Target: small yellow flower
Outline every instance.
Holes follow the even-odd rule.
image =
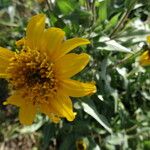
[[[147,42],[150,43],[150,36],[147,36]]]
[[[146,50],[146,51],[142,53],[142,54],[139,58],[139,62],[141,66],[149,66],[150,64],[150,50]],[[149,43],[150,45],[150,36],[147,36],[147,43]]]
[[[68,53],[73,49],[81,45],[89,44],[90,42],[86,39],[80,38],[76,38],[65,40],[65,33],[61,29],[52,27],[53,28],[45,29],[45,15],[40,14],[32,17],[28,24],[26,32],[26,37],[23,38],[16,43],[18,46],[22,46],[22,50],[19,52],[13,52],[7,49],[0,47],[0,77],[8,79],[12,87],[12,93],[5,103],[6,104],[12,104],[20,107],[19,114],[19,118],[21,123],[27,125],[31,125],[37,112],[43,113],[49,116],[50,119],[54,122],[58,122],[62,117],[67,119],[69,121],[74,121],[75,115],[70,97],[80,97],[84,96],[89,95],[96,92],[96,86],[92,83],[83,83],[70,78],[81,71],[88,63],[90,58],[88,54],[84,53],[78,54],[72,53]]]
[[[82,139],[76,141],[76,146],[77,150],[87,150],[87,146],[86,142]]]
[[[150,51],[148,50],[144,52],[143,52],[139,59],[139,61],[142,67],[143,66],[149,66],[150,64]]]

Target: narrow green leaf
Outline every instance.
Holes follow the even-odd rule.
[[[77,137],[77,135],[71,134],[70,134],[66,137],[65,137],[59,148],[59,150],[75,150],[75,144]]]
[[[101,3],[100,1],[99,11],[98,16],[99,14],[99,18],[98,19],[101,23],[105,21],[106,19],[107,21],[107,1],[102,1]]]
[[[42,142],[43,150],[46,150],[48,148],[50,140],[51,140],[51,138],[55,136],[56,128],[54,124],[52,123],[47,123],[44,125],[43,134],[43,141]]]
[[[72,3],[68,0],[58,0],[56,1],[59,8],[62,13],[67,14],[68,14],[74,10],[74,7]]]
[[[100,47],[99,45],[98,49],[101,49],[111,51],[116,51],[128,53],[133,53],[130,48],[127,48],[116,41],[114,40],[112,40],[106,37],[100,39],[102,40],[98,42],[103,42],[107,45],[103,47]]]
[[[110,19],[110,20],[107,25],[106,24],[105,30],[108,30],[115,26],[117,24],[119,15],[121,14],[119,13],[115,15]]]
[[[102,115],[100,115],[96,109],[96,108],[93,102],[91,101],[87,101],[86,99],[86,102],[83,102],[81,103],[85,112],[91,116],[97,121],[110,133],[112,133],[112,131],[108,122],[107,123],[107,119]]]

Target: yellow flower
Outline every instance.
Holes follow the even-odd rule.
[[[143,66],[149,66],[150,64],[150,51],[148,50],[144,52],[143,52],[139,59],[140,64]]]
[[[147,42],[150,43],[150,36],[147,36]]]
[[[7,49],[0,47],[0,77],[8,79],[13,88],[12,93],[5,103],[6,104],[12,104],[20,107],[19,114],[19,118],[21,123],[27,125],[31,125],[37,112],[43,113],[49,116],[50,119],[54,122],[58,122],[61,118],[65,118],[69,121],[74,121],[75,115],[70,97],[80,97],[84,96],[89,95],[96,92],[96,86],[92,83],[84,83],[71,79],[70,78],[82,70],[86,66],[89,61],[90,57],[85,53],[78,54],[72,53],[68,53],[73,49],[81,45],[89,44],[90,42],[86,39],[80,38],[76,38],[65,40],[65,33],[61,29],[52,27],[53,28],[45,29],[45,15],[41,14],[32,17],[28,24],[26,32],[26,36],[17,42],[16,44],[22,46],[21,52],[13,52]]]
[[[87,146],[86,142],[82,139],[76,141],[76,146],[77,150],[87,150]]]
[[[139,61],[140,65],[145,66],[149,66],[150,64],[150,50],[146,50],[148,51],[143,52],[141,56],[139,57]],[[147,36],[147,43],[149,43],[150,45],[150,36]]]

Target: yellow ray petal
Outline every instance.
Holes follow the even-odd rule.
[[[74,120],[75,116],[75,113],[73,112],[73,108],[71,100],[68,96],[63,95],[59,93],[57,93],[53,99],[49,100],[48,108],[45,104],[45,107],[43,104],[42,108],[42,112],[46,114],[51,118],[51,114],[53,114],[59,117],[63,117],[67,118],[68,121],[70,121]]]
[[[32,103],[28,103],[25,105],[20,107],[19,114],[19,119],[22,124],[27,125],[31,125],[33,123],[36,113],[36,108]]]
[[[7,59],[0,58],[0,68],[7,68],[8,66],[10,61],[8,60],[10,59],[5,60]]]
[[[150,43],[150,36],[147,36],[147,42]]]
[[[150,64],[150,52],[148,50],[143,53],[142,54],[139,59],[140,64],[143,66],[149,66]]]
[[[5,48],[0,47],[0,78],[8,78],[8,76],[6,72],[8,65],[9,67],[10,58],[12,58],[13,57],[15,53]]]
[[[4,79],[10,78],[10,75],[5,73],[0,73],[0,78],[6,78]]]
[[[57,59],[63,56],[67,53],[74,49],[75,48],[82,45],[88,44],[91,42],[89,40],[82,38],[73,38],[68,40],[67,40],[64,42],[63,42],[61,47],[60,50],[56,51],[55,56],[56,60]]]
[[[63,77],[67,78],[71,77],[79,72],[84,69],[88,62],[89,62],[90,56],[88,54],[84,53],[78,55],[78,54],[77,54],[72,53],[68,54],[62,57],[54,64],[54,68],[56,69],[56,75],[57,73],[58,77],[63,78]]]
[[[9,65],[9,60],[8,60],[1,58],[0,59],[0,74],[7,74],[7,69]]]
[[[62,114],[56,113],[58,111],[54,109],[51,105],[47,104],[48,105],[44,104],[41,104],[39,107],[39,111],[42,113],[46,114],[53,122],[58,123],[60,121],[60,117],[59,119],[58,115],[62,117],[64,116],[60,115]],[[55,115],[54,113],[55,112]]]
[[[64,39],[65,33],[64,31],[58,28],[53,27],[48,29],[44,32],[44,33],[42,37],[41,45],[40,48],[42,51],[46,51],[48,55],[48,57],[49,55],[52,61],[53,57],[52,59],[54,53],[58,50],[59,50],[62,43]]]
[[[49,117],[52,113],[55,113],[55,115],[59,115],[60,117],[61,113],[57,112],[57,110],[55,109],[55,107],[51,104],[52,99],[49,99],[49,103],[48,104],[43,103],[43,104],[40,104],[40,106],[39,106],[39,110],[41,113],[43,113],[49,116]],[[57,112],[57,113],[56,112]]]
[[[41,37],[44,31],[45,25],[45,18],[46,18],[44,14],[39,14],[34,16],[33,16],[29,22],[27,26],[26,37],[27,42],[26,44],[31,48],[29,49],[34,49],[38,48],[40,40],[41,40]]]
[[[10,58],[14,56],[15,53],[11,51],[8,49],[1,47],[0,48],[0,58],[6,61],[9,61]]]
[[[9,104],[15,105],[19,107],[26,105],[25,104],[25,100],[23,96],[22,98],[22,93],[20,89],[19,91],[15,91],[12,95],[13,96],[8,97],[6,103]]]
[[[59,123],[61,119],[58,117],[52,114],[53,115],[49,115],[49,117],[52,121],[53,122],[55,123]]]
[[[58,111],[60,111],[63,117],[67,117],[65,118],[69,121],[73,121],[75,118],[75,113],[73,112],[73,108],[71,100],[68,96],[66,96],[63,94],[59,92],[58,94],[57,92],[56,101],[54,102],[56,107],[57,107]]]
[[[16,41],[16,45],[19,46],[25,45],[25,40],[26,42],[25,38],[21,38],[20,40]]]
[[[75,97],[80,97],[88,95],[90,95],[96,92],[96,85],[95,87],[94,83],[83,83],[75,80],[67,79],[68,80],[64,80],[60,83],[61,85],[60,90],[63,90],[63,92],[70,96]]]

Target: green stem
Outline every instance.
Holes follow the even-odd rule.
[[[110,38],[114,38],[113,37],[120,29],[124,24],[127,18],[135,4],[136,4],[137,0],[134,0],[130,5],[128,9],[125,11],[120,20],[114,29],[109,36]]]

